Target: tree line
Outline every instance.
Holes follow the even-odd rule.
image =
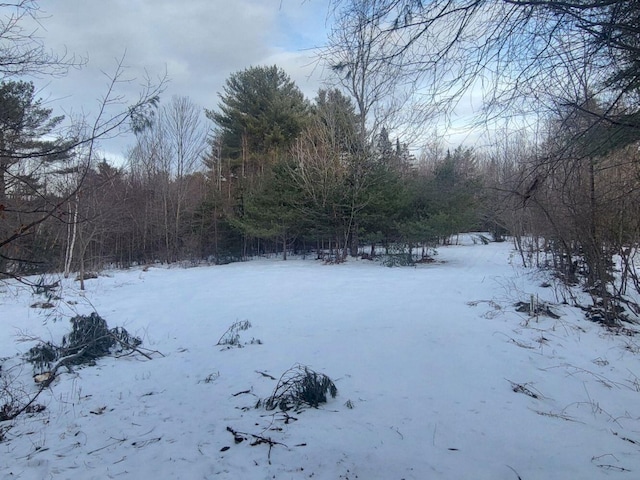
[[[0,90],[0,104],[5,122],[14,122],[13,136],[3,135],[5,150],[17,151],[28,143],[30,157],[3,163],[4,177],[21,182],[2,181],[1,197],[5,206],[5,236],[19,228],[29,216],[26,205],[45,198],[48,205],[56,205],[56,219],[9,243],[12,252],[4,257],[3,272],[21,274],[51,271],[82,272],[110,265],[123,267],[155,262],[202,261],[221,263],[262,254],[315,251],[335,262],[363,252],[375,253],[377,246],[403,245],[408,249],[445,241],[452,233],[479,226],[477,213],[481,196],[479,174],[472,151],[460,148],[428,164],[419,164],[400,139],[391,139],[385,128],[366,138],[360,133],[362,127],[351,100],[338,89],[321,89],[313,101],[307,99],[281,68],[273,66],[248,68],[229,76],[217,108],[205,111],[185,97],[176,97],[159,106],[147,123],[136,130],[136,144],[129,150],[127,165],[115,166],[96,155],[86,168],[79,168],[79,158],[88,155],[84,149],[70,148],[62,156],[50,141],[37,143],[61,121],[35,97],[33,84],[21,81],[4,81]],[[39,198],[18,186],[32,184]]]

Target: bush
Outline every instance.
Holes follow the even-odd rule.
[[[216,345],[231,347],[242,347],[242,344],[240,340],[240,332],[248,330],[253,325],[247,320],[234,322],[220,338]],[[249,343],[254,344],[261,344],[262,342],[258,339],[253,338]]]
[[[388,253],[382,257],[382,265],[389,267],[415,266],[416,263],[410,248],[400,245],[392,245],[389,249]]]
[[[287,371],[282,375],[275,388],[273,394],[264,401],[265,409],[270,410],[277,408],[283,411],[300,408],[301,406],[306,405],[314,408],[318,408],[319,404],[327,402],[327,393],[334,399],[337,394],[337,388],[332,380],[326,375],[313,371],[306,366],[296,365]]]
[[[93,363],[96,359],[110,354],[115,351],[120,352],[136,349],[142,342],[138,337],[131,336],[124,328],[120,327],[109,329],[105,320],[95,312],[88,315],[79,315],[71,319],[72,331],[67,335],[63,336],[61,347],[49,342],[43,342],[30,349],[26,356],[27,361],[33,364],[34,370],[42,372],[48,370],[55,363],[67,358],[66,364],[72,364],[76,365]]]

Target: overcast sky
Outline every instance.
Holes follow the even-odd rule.
[[[219,93],[228,75],[251,66],[276,64],[286,71],[307,97],[312,98],[320,85],[321,69],[315,66],[313,48],[322,45],[326,38],[328,0],[63,0],[41,1],[42,17],[37,32],[47,47],[57,52],[66,51],[87,58],[87,65],[59,79],[35,78],[36,85],[57,113],[83,114],[90,118],[95,115],[108,83],[105,73],[113,74],[117,61],[125,54],[126,78],[138,78],[127,85],[120,85],[119,91],[134,101],[145,71],[153,78],[166,72],[170,81],[162,98],[166,103],[173,95],[186,96],[204,108],[216,108]],[[101,148],[109,158],[122,157],[134,140],[130,137],[102,142]]]

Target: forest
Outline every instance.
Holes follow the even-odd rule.
[[[351,257],[372,258],[383,251],[401,265],[430,260],[434,248],[452,241],[458,232],[487,231],[494,241],[513,241],[524,265],[551,268],[566,285],[581,285],[592,295],[594,315],[610,326],[640,312],[633,298],[640,290],[640,278],[635,262],[640,234],[639,69],[640,9],[634,1],[493,1],[337,0],[332,3],[333,24],[318,58],[332,75],[314,98],[307,98],[279,65],[253,65],[229,75],[215,105],[195,105],[187,95],[163,98],[163,83],[145,85],[138,100],[115,115],[67,126],[39,96],[30,74],[59,76],[78,62],[74,57],[57,56],[19,27],[22,18],[37,11],[37,2],[24,0],[4,7],[0,34],[0,274],[8,279],[52,272],[84,276],[99,269],[159,263],[227,263],[264,255],[307,254],[337,264]],[[478,122],[492,132],[489,145],[446,148],[423,139],[436,113],[451,114],[460,97],[484,84],[484,109]],[[98,140],[124,130],[136,134],[123,165],[112,164],[99,155]],[[105,107],[118,97],[110,89],[103,99]],[[112,76],[115,91],[121,70]]]

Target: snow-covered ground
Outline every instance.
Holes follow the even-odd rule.
[[[143,338],[143,347],[163,353],[149,360],[139,355],[100,359],[96,366],[59,371],[58,379],[37,400],[47,409],[0,424],[6,438],[0,445],[0,479],[390,479],[480,479],[495,480],[640,478],[640,338],[612,334],[583,319],[581,311],[561,305],[553,307],[561,319],[541,317],[537,320],[515,311],[513,304],[535,296],[556,303],[555,288],[542,288],[543,274],[521,269],[507,244],[469,245],[440,248],[436,263],[391,269],[363,260],[328,266],[313,260],[264,260],[210,267],[113,271],[88,282],[83,296],[70,281],[63,282],[62,303],[55,312],[28,307],[42,298],[15,286],[0,285],[0,357],[4,357],[3,376],[21,374],[28,391],[35,392],[29,364],[19,368],[19,354],[35,344],[16,341],[27,334],[57,343],[70,328],[69,315],[97,311],[111,327],[122,326]],[[272,393],[280,374],[300,363],[335,380],[339,395],[319,408],[291,414],[296,421],[254,405]],[[232,323],[247,319],[253,326],[240,334],[243,342],[259,339],[262,343],[227,349],[215,345]],[[228,427],[248,440],[237,444]],[[275,443],[251,445],[258,436]]]

